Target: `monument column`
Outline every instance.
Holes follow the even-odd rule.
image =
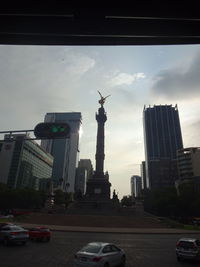
[[[96,168],[93,175],[91,179],[89,179],[87,183],[86,196],[90,199],[97,201],[106,200],[110,199],[110,186],[108,173],[104,174],[104,161],[105,157],[104,150],[104,126],[107,119],[107,118],[103,105],[105,103],[105,99],[109,96],[105,97],[104,97],[99,93],[101,97],[100,101],[99,102],[101,106],[98,110],[98,113],[96,114],[96,118],[98,125],[97,134],[96,155],[95,157],[96,161]]]
[[[96,119],[98,123],[97,137],[96,154],[96,158],[95,156],[96,162],[96,175],[102,177],[103,174],[104,176],[104,161],[105,157],[104,150],[104,125],[107,119],[106,114],[104,110],[103,106],[98,110],[98,114],[96,114]]]

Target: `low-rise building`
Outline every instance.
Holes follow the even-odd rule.
[[[27,140],[29,136],[22,134],[14,134],[10,135],[5,135],[4,141],[1,142],[0,159],[0,183],[6,184],[11,188],[31,188],[39,190],[40,186],[40,179],[50,179],[52,174],[53,160],[53,156],[43,150],[40,145],[33,140]]]
[[[191,148],[186,148],[179,150],[178,149],[177,156],[178,163],[179,179],[182,180],[189,179],[193,177],[199,176],[200,178],[200,148],[198,147],[189,147]]]
[[[181,149],[177,151],[177,162],[178,166],[179,178],[176,184],[176,188],[178,189],[178,187],[182,184],[191,183],[195,183],[200,189],[200,147],[191,147],[187,148]]]

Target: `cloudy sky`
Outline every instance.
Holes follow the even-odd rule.
[[[108,119],[105,126],[106,135],[105,146],[105,170],[109,172],[112,188],[119,192],[119,197],[130,194],[130,176],[135,175],[140,175],[140,165],[144,158],[142,113],[144,105],[165,104],[178,105],[180,119],[184,144],[185,147],[194,146],[200,146],[200,139],[199,135],[200,127],[200,45],[168,46],[54,46],[50,47],[44,46],[16,46],[0,46],[0,97],[1,131],[11,130],[32,129],[40,122],[44,121],[44,115],[48,112],[82,112],[82,134],[80,142],[80,159],[90,158],[95,166],[95,157],[97,124],[95,118],[95,114],[99,107],[98,100],[99,100],[98,89],[104,96],[111,95],[104,105]]]

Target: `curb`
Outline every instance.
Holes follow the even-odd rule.
[[[153,234],[153,235],[157,234],[161,235],[164,234],[200,234],[200,231],[191,230],[187,230],[170,228],[112,228],[92,227],[88,227],[68,226],[48,225],[42,225],[44,226],[55,232],[73,232],[94,233],[98,233],[125,234]],[[20,225],[24,227],[25,228],[29,228],[40,225],[41,224],[25,224],[21,223]]]

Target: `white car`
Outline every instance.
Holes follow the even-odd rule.
[[[126,256],[124,250],[111,243],[99,242],[93,242],[89,243],[77,252],[74,256],[74,267],[80,267],[84,266],[91,267],[89,266],[100,267],[106,267],[119,266],[124,267],[126,262]]]
[[[23,244],[24,246],[29,239],[29,232],[25,229],[24,228],[13,224],[7,223],[1,223],[0,226],[0,241],[1,241],[6,245],[8,245],[12,243],[19,244]]]
[[[179,239],[176,245],[176,252],[177,260],[179,261],[184,259],[199,260],[200,260],[200,240],[199,240],[195,238],[183,238]]]

